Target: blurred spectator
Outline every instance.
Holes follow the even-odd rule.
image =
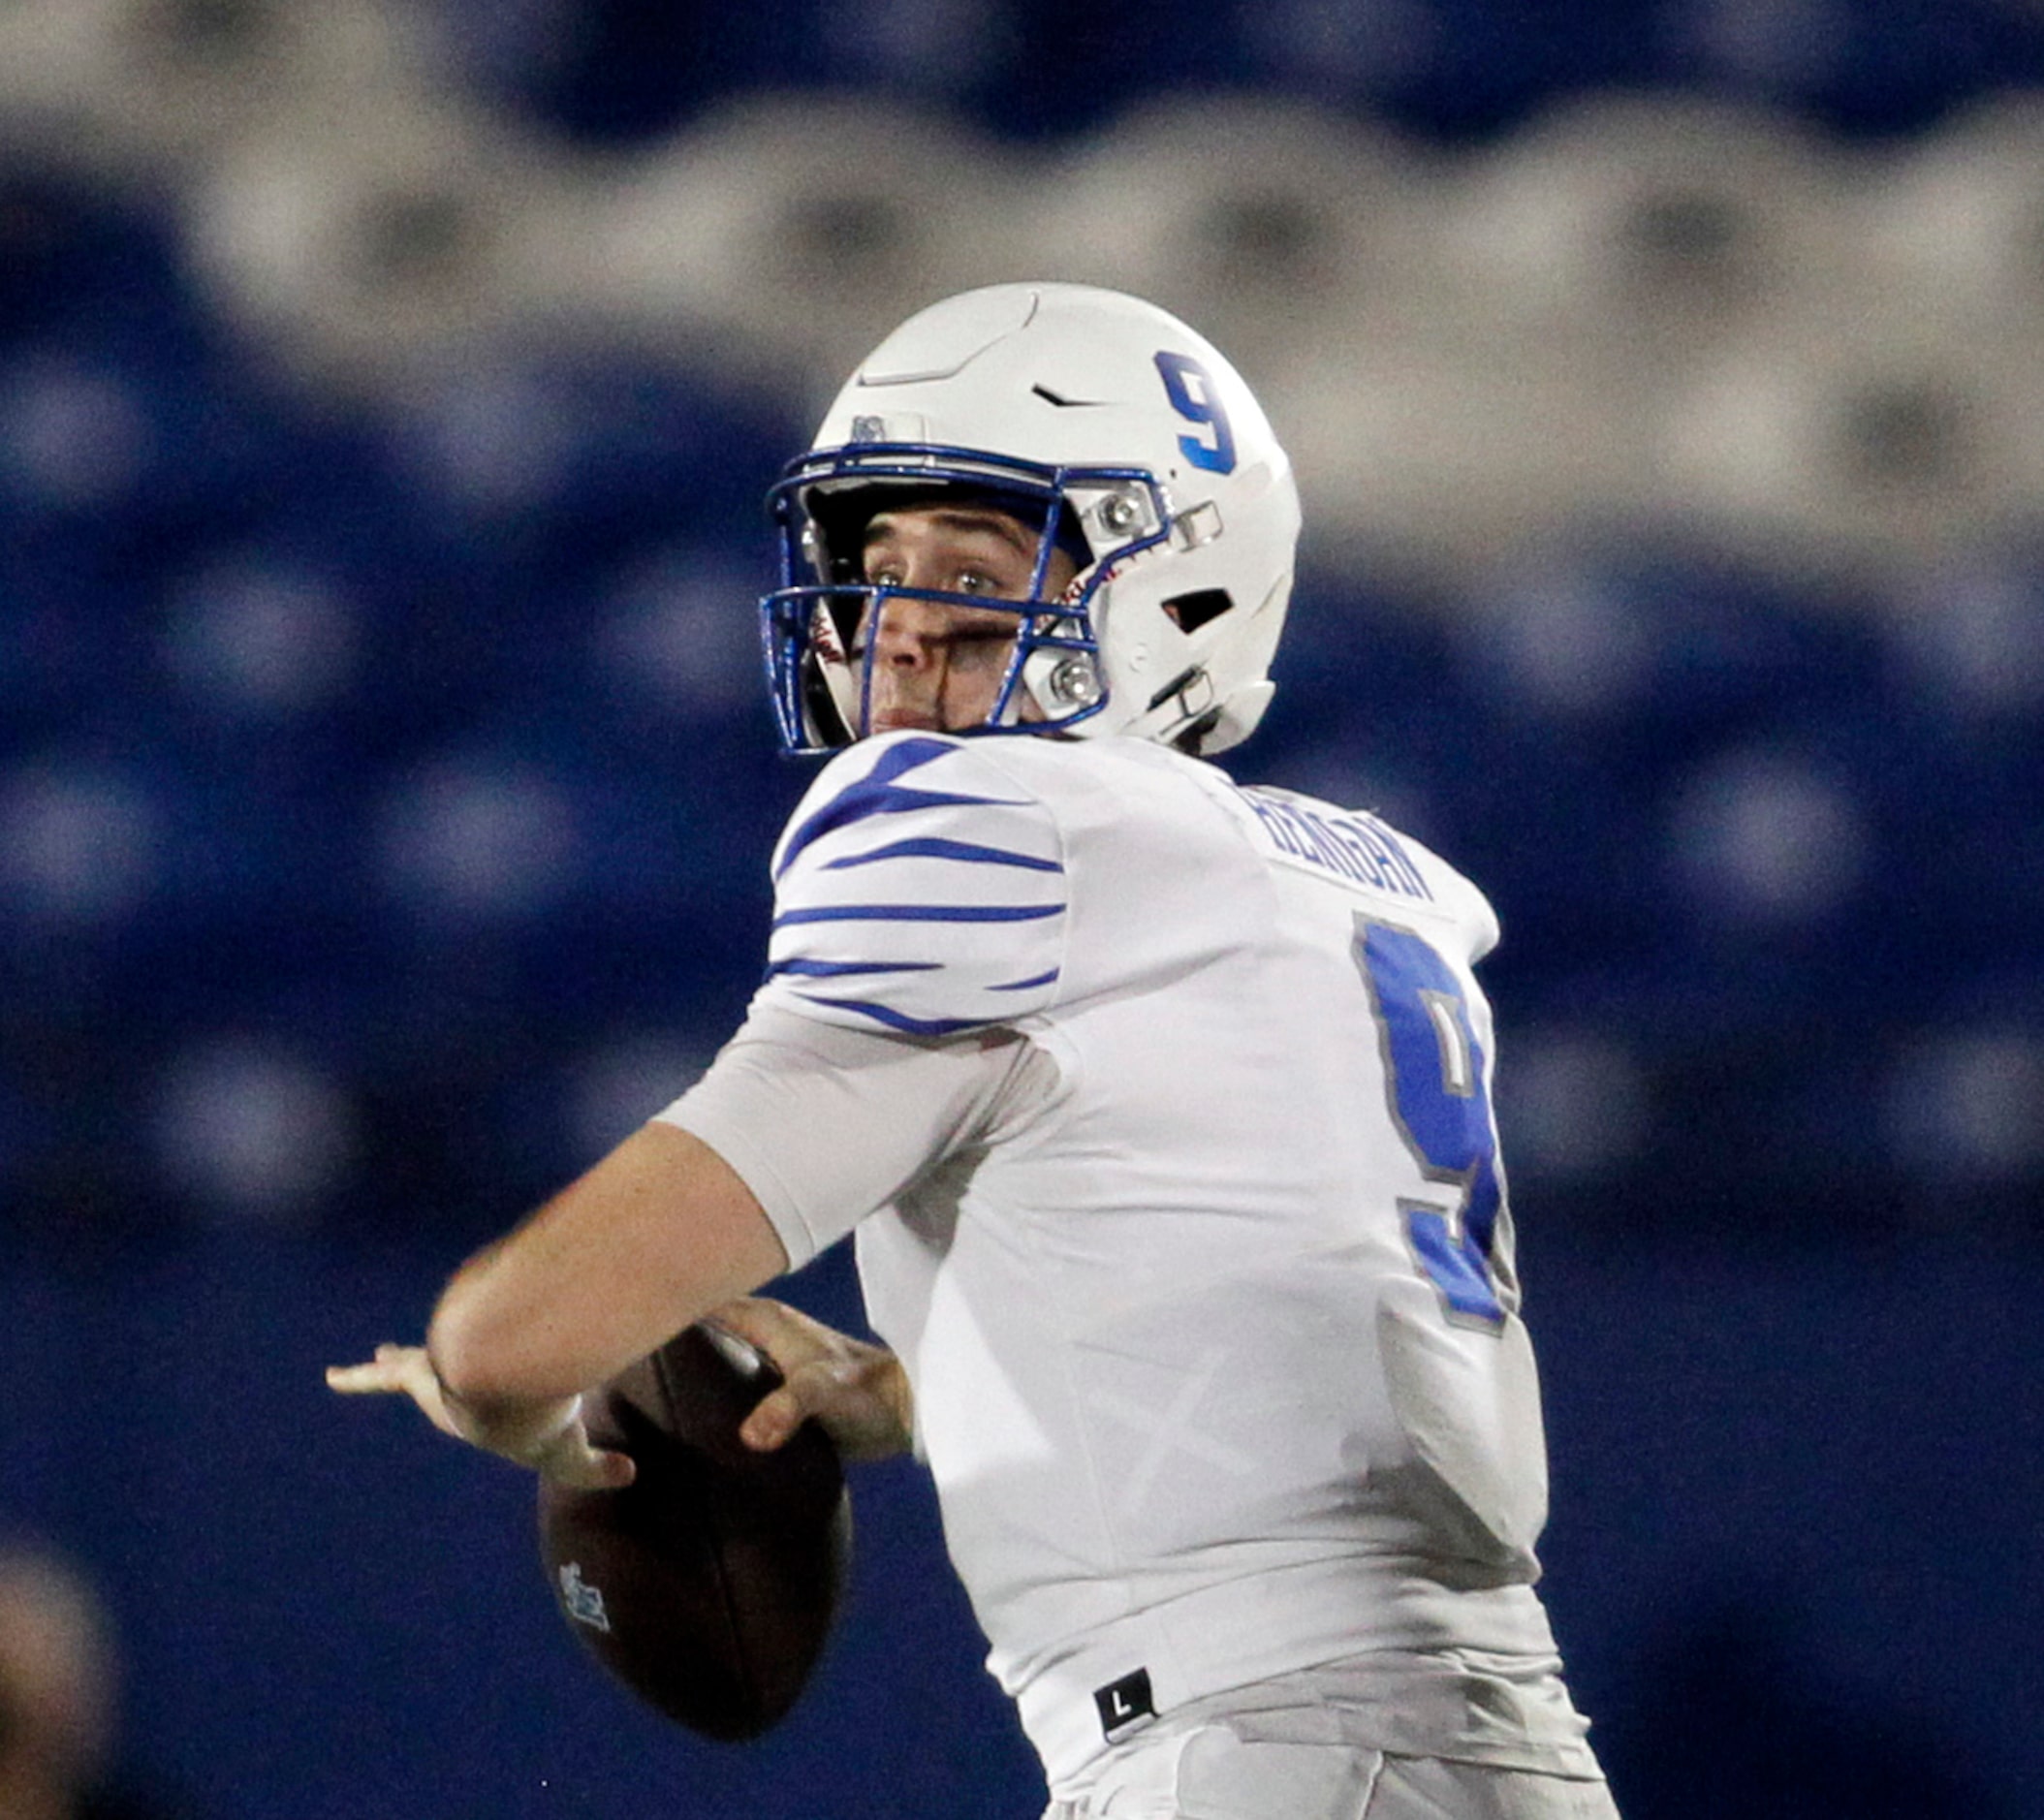
[[[26,1545],[0,1545],[0,1820],[163,1820],[166,1811],[113,1786],[117,1667],[114,1639],[107,1611],[93,1587],[77,1568],[55,1553]]]

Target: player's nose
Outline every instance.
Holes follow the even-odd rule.
[[[942,649],[949,617],[946,610],[936,603],[917,600],[890,599],[882,607],[874,641],[875,653],[879,662],[898,668],[916,668],[931,663]]]

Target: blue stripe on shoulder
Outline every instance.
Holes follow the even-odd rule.
[[[929,807],[955,805],[1023,806],[1022,802],[970,795],[901,787],[894,781],[907,772],[960,749],[956,742],[931,738],[909,738],[884,752],[869,772],[853,782],[809,817],[791,835],[775,875],[778,880],[807,846],[828,833],[874,814],[896,813]]]
[[[829,999],[810,994],[803,994],[810,1002],[834,1009],[853,1011],[885,1026],[906,1034],[925,1036],[941,1036],[983,1025],[991,1020],[981,1019],[952,1019],[921,1020],[910,1017],[883,1004],[852,1000]]]
[[[1062,914],[1065,906],[1061,903],[1043,905],[964,905],[893,904],[834,905],[790,910],[773,919],[773,929],[800,925],[842,921],[967,922],[1020,922]]]
[[[847,856],[828,863],[826,869],[843,869],[896,859],[931,858],[977,863],[1007,865],[1060,874],[1064,869],[1058,862],[976,843],[932,836],[899,840],[865,853]]]
[[[796,957],[773,962],[767,970],[767,979],[784,975],[816,978],[830,978],[932,970],[940,970],[941,962],[887,962],[837,961]]]

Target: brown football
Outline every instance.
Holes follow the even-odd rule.
[[[738,1336],[699,1322],[587,1397],[584,1415],[593,1442],[629,1454],[638,1467],[634,1484],[615,1491],[580,1491],[540,1484],[540,1548],[551,1588],[568,1626],[613,1676],[656,1710],[698,1733],[729,1742],[756,1737],[785,1715],[804,1685],[828,1637],[848,1557],[852,1517],[839,1459],[829,1437],[812,1421],[774,1453],[757,1454],[737,1438],[740,1422],[781,1380],[770,1360]]]

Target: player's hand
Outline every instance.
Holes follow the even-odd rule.
[[[370,1362],[328,1368],[325,1381],[340,1395],[406,1395],[442,1432],[519,1463],[565,1487],[598,1490],[618,1489],[632,1481],[636,1469],[628,1456],[591,1446],[582,1416],[580,1396],[540,1404],[481,1410],[449,1396],[424,1347],[380,1344]]]
[[[763,1351],[780,1371],[785,1383],[757,1405],[740,1428],[740,1439],[758,1451],[771,1451],[785,1443],[806,1418],[818,1421],[846,1459],[877,1459],[906,1451],[911,1447],[912,1396],[901,1364],[891,1351],[854,1339],[775,1300],[752,1297],[726,1303],[707,1317]]]

